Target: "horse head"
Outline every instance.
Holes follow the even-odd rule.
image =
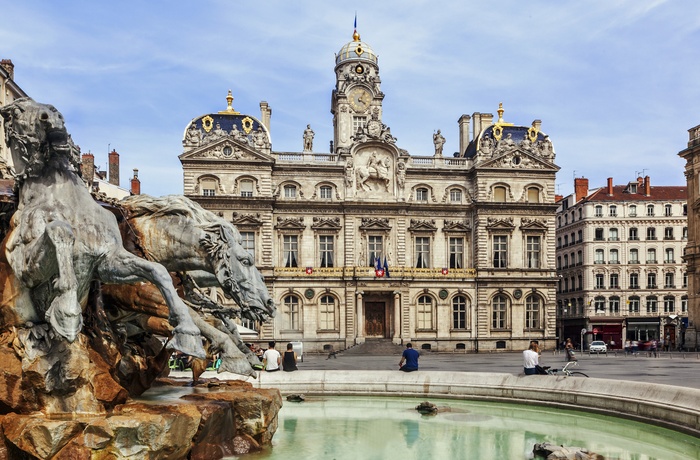
[[[250,320],[263,322],[276,314],[276,307],[270,295],[261,274],[255,266],[253,257],[241,244],[241,235],[235,227],[227,222],[222,221],[210,226],[207,230],[204,243],[213,259],[213,264],[215,268],[215,275],[226,296],[233,299],[241,308],[241,315]]]
[[[79,153],[77,148],[73,143],[66,129],[63,117],[57,109],[51,105],[38,103],[29,97],[16,99],[13,103],[1,108],[0,113],[4,120],[6,140],[12,154],[14,166],[18,177],[39,176],[50,159],[62,162],[61,168],[69,168],[75,171],[79,169]]]

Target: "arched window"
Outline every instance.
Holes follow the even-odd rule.
[[[596,249],[595,252],[595,263],[598,264],[603,264],[605,263],[604,254],[604,250],[602,249]]]
[[[617,216],[617,206],[615,205],[610,205],[609,208],[609,215],[613,217]]]
[[[508,313],[507,308],[508,304],[507,299],[504,295],[499,295],[494,296],[492,303],[492,329],[506,329],[508,325],[507,320],[508,319],[507,314]]]
[[[647,263],[657,263],[656,254],[656,249],[652,248],[649,248],[647,251]]]
[[[299,298],[294,295],[289,295],[284,298],[284,306],[285,318],[287,323],[287,327],[291,330],[299,330],[300,322],[300,305]]]
[[[327,185],[324,185],[320,187],[319,191],[319,195],[322,200],[331,200],[332,198],[332,187]]]
[[[596,205],[594,209],[594,213],[595,217],[602,217],[603,215],[603,206],[601,205]]]
[[[665,280],[664,285],[665,288],[675,288],[675,276],[674,272],[666,272],[664,275]]]
[[[648,204],[646,210],[647,208],[647,212],[646,215],[649,216],[653,216],[655,215],[654,206],[653,204]]]
[[[336,330],[336,306],[335,297],[328,295],[324,295],[320,297],[319,320],[319,329],[324,330]]]
[[[421,187],[416,189],[416,201],[428,201],[428,197],[429,193],[428,189],[423,187]]]
[[[619,251],[616,249],[611,249],[609,255],[609,263],[612,264],[618,264],[619,262]]]
[[[672,205],[670,204],[666,204],[664,207],[664,215],[668,217],[673,215],[672,212]]]
[[[594,300],[594,304],[595,314],[598,315],[604,315],[605,313],[605,297],[601,296],[596,296]]]
[[[646,299],[647,302],[646,309],[647,314],[653,313],[657,313],[658,311],[658,301],[656,296],[648,296]]]
[[[667,314],[676,312],[675,311],[675,298],[672,296],[665,296],[664,299],[664,313],[668,313]]]
[[[675,263],[674,249],[672,248],[666,248],[665,251],[665,258],[664,262],[667,263]]]
[[[541,328],[541,302],[539,297],[535,295],[529,295],[526,299],[525,306],[526,304],[526,319],[525,317],[526,327],[528,330]]]
[[[452,306],[453,308],[453,322],[452,329],[467,329],[468,325],[468,299],[464,296],[457,296],[453,298]]]
[[[620,313],[620,298],[616,296],[612,296],[609,300],[609,310],[610,314],[617,315]]]
[[[634,248],[632,248],[631,250],[630,248],[629,259],[629,263],[630,263],[634,264],[639,263],[639,256],[638,249]]]
[[[629,306],[628,307],[628,311],[630,315],[639,315],[640,309],[640,298],[637,296],[631,296],[628,302]]]
[[[419,297],[418,302],[417,315],[418,313],[417,324],[417,328],[421,330],[433,330],[433,302],[431,296],[424,295]]]
[[[629,208],[629,217],[636,217],[637,215],[637,206],[635,205],[630,205]]]
[[[284,197],[290,199],[295,199],[297,196],[297,187],[292,184],[288,184],[284,186]]]
[[[528,202],[533,203],[538,203],[540,202],[539,195],[540,197],[540,192],[538,188],[534,187],[529,187],[527,190],[527,198]]]
[[[493,196],[494,202],[505,202],[506,200],[506,188],[502,186],[495,186],[493,190]]]
[[[243,197],[252,197],[253,195],[254,185],[253,181],[248,179],[243,179],[245,180],[241,180],[239,184],[240,188],[240,196]]]

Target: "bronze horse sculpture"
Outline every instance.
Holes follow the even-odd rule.
[[[0,280],[3,284],[0,311],[4,326],[40,324],[46,322],[57,336],[73,343],[82,329],[83,315],[91,282],[95,278],[108,285],[149,281],[157,287],[169,308],[169,320],[174,328],[168,347],[193,356],[204,357],[200,333],[185,303],[177,294],[167,270],[160,264],[136,256],[125,250],[115,217],[96,203],[79,175],[79,153],[67,132],[62,116],[53,106],[38,103],[29,98],[22,98],[0,109],[4,122],[7,142],[13,159],[18,185],[18,207],[11,220],[10,230],[1,245],[0,264],[4,270]]]

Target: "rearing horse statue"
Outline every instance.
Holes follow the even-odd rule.
[[[199,329],[195,325],[185,304],[178,296],[167,270],[162,265],[137,257],[124,249],[115,217],[95,202],[79,175],[79,153],[66,130],[63,117],[53,106],[38,103],[29,98],[22,98],[0,109],[0,113],[4,119],[6,139],[11,152],[19,186],[19,203],[11,221],[10,230],[1,247],[0,265],[9,265],[12,273],[3,275],[6,279],[0,302],[1,317],[14,325],[48,322],[54,331],[69,342],[75,341],[81,329],[90,282],[96,278],[105,283],[119,284],[149,281],[158,287],[170,310],[169,322],[175,327],[169,347],[197,357],[205,357]]]

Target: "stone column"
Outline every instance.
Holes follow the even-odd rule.
[[[400,292],[394,290],[394,309],[393,307],[394,320],[393,343],[397,344],[401,344],[401,323]]]
[[[364,343],[364,318],[362,313],[363,297],[363,291],[357,291],[356,294],[356,344]]]

